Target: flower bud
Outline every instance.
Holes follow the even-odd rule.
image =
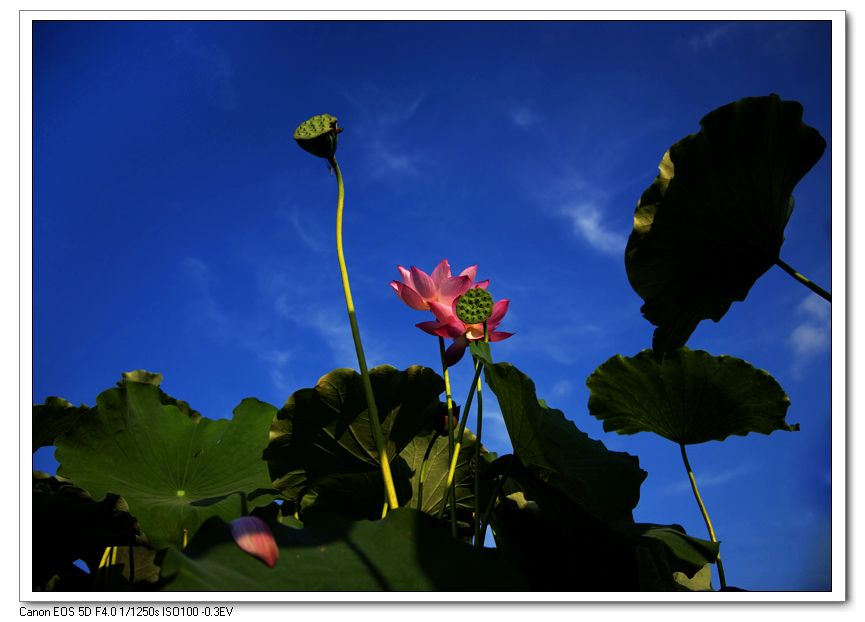
[[[327,159],[333,158],[337,147],[337,135],[343,128],[337,128],[337,118],[328,114],[324,114],[315,116],[300,124],[294,132],[294,138],[300,147],[313,155]]]
[[[231,522],[231,534],[237,544],[243,551],[260,559],[271,568],[275,566],[279,555],[279,550],[271,530],[263,520],[255,516],[245,516]]]

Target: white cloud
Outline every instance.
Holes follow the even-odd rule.
[[[788,338],[788,345],[793,352],[792,371],[794,377],[801,378],[804,368],[810,359],[830,349],[831,337],[831,308],[829,303],[815,294],[811,294],[800,303],[797,308],[798,315],[804,316],[804,320],[793,328]]]
[[[593,203],[570,204],[561,208],[561,213],[571,221],[574,234],[602,253],[613,255],[618,255],[624,252],[627,240],[624,234],[611,230],[604,224],[602,212]]]
[[[808,357],[828,349],[829,343],[829,332],[828,327],[814,324],[804,323],[795,327],[790,336],[788,342],[797,357]]]

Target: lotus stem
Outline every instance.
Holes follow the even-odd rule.
[[[475,547],[483,547],[483,542],[480,531],[481,526],[480,505],[480,471],[482,420],[483,409],[482,390],[482,381],[479,375],[476,382],[477,400],[477,416],[475,453],[474,494],[475,500],[474,525]],[[483,333],[484,343],[488,342],[488,331],[487,320],[483,321]],[[476,358],[475,363],[476,367],[480,366],[481,361]]]
[[[474,457],[475,464],[474,475],[474,493],[475,501],[474,524],[475,546],[482,547],[483,543],[480,537],[480,478],[479,474],[480,468],[480,457],[482,426],[482,413],[483,409],[482,390],[482,381],[478,375],[476,383],[477,401],[477,410],[476,439]],[[476,368],[482,364],[480,360],[475,360]]]
[[[689,462],[686,451],[685,444],[680,443],[681,454],[688,475],[692,490],[708,530],[711,541],[714,543],[718,542],[707,510],[703,502],[697,486],[697,483]],[[725,575],[719,551],[716,561],[721,588],[722,590],[726,588],[726,582]]]
[[[485,540],[485,534],[488,527],[491,514],[495,504],[495,502],[500,494],[504,484],[508,477],[512,466],[516,458],[512,455],[505,468],[502,474],[499,478],[485,510],[482,516],[481,523],[481,538]]]
[[[831,294],[797,271],[785,262],[779,258],[778,258],[775,263],[794,278],[801,283],[826,300],[831,303]]]
[[[391,509],[398,509],[398,502],[382,432],[362,345],[352,297],[343,249],[342,238],[342,225],[344,206],[344,184],[340,169],[334,157],[330,157],[328,161],[335,174],[338,188],[336,230],[337,252],[346,304],[353,339],[359,364],[372,432],[378,455],[383,477],[387,500]]]
[[[438,435],[434,432],[431,437],[422,460],[420,469],[417,498],[417,509],[422,512],[423,506],[423,489],[429,457]]]
[[[445,387],[445,392],[447,407],[448,454],[448,464],[452,461],[454,453],[454,442],[455,444],[453,425],[453,402],[449,374],[449,369],[446,359],[446,354],[444,338],[438,337],[439,349]],[[455,492],[448,488],[443,493],[442,508],[448,499],[450,500],[450,519],[452,535],[455,539],[457,535],[456,507],[455,498]]]
[[[483,367],[483,361],[478,361],[475,372],[466,401],[464,410],[462,414],[456,440],[454,447],[454,452],[450,463],[447,480],[447,489],[451,488],[453,484],[456,466],[461,448],[465,429],[468,417],[478,381]],[[438,518],[441,519],[444,508],[444,503],[439,510]]]

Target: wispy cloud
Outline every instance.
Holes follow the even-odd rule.
[[[595,204],[591,203],[566,204],[560,208],[560,213],[570,220],[574,235],[581,239],[595,249],[603,253],[613,255],[621,255],[624,251],[627,240],[624,234],[610,229],[604,221],[603,213]]]
[[[426,91],[401,96],[392,92],[386,92],[374,87],[368,87],[364,93],[345,96],[355,110],[354,125],[350,129],[357,137],[359,142],[368,145],[368,151],[365,156],[369,177],[376,179],[404,176],[415,176],[420,173],[425,157],[415,144],[411,150],[403,148],[403,140],[399,133],[415,117],[427,98]]]
[[[310,219],[306,218],[302,215],[302,210],[295,205],[283,206],[277,210],[277,216],[291,227],[292,231],[296,234],[297,238],[308,248],[318,254],[324,254],[330,252],[330,245],[326,243],[322,232],[318,230]]]
[[[524,105],[515,105],[508,110],[508,114],[512,122],[518,127],[522,129],[527,129],[536,125],[540,119],[538,115],[530,108]]]
[[[740,34],[742,30],[742,25],[738,23],[723,23],[693,35],[687,40],[692,51],[712,50],[719,46],[732,40]]]
[[[420,172],[419,164],[422,159],[419,155],[401,151],[395,148],[394,143],[389,143],[384,140],[376,140],[371,144],[367,162],[370,168],[369,175],[374,179],[384,178],[394,174],[401,175],[417,176]]]
[[[741,464],[737,466],[723,471],[711,473],[699,474],[697,478],[697,482],[700,489],[722,486],[732,482],[748,474],[753,470],[753,466],[749,464]],[[691,490],[690,482],[683,477],[681,480],[670,484],[662,488],[661,492],[665,494],[680,494]]]
[[[802,321],[793,328],[788,338],[788,345],[793,353],[792,370],[793,376],[799,379],[804,371],[805,365],[814,357],[829,350],[831,339],[831,311],[829,303],[815,294],[811,294],[800,303],[797,308],[797,314],[803,317]]]
[[[551,398],[559,398],[564,397],[570,394],[573,389],[573,382],[566,380],[559,380],[553,385],[551,394]]]
[[[192,321],[196,322],[199,328],[213,336],[215,340],[223,346],[237,348],[253,353],[258,360],[269,367],[269,375],[275,388],[286,395],[294,390],[294,384],[288,373],[288,364],[293,358],[292,351],[273,349],[269,341],[256,335],[249,328],[250,323],[247,318],[232,317],[218,300],[216,292],[219,285],[219,279],[212,267],[199,257],[188,256],[182,259],[181,267],[182,272],[190,285],[190,303]]]

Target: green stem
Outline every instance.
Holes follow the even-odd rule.
[[[712,543],[718,542],[709,516],[698,489],[695,477],[689,462],[686,451],[685,445],[680,443],[681,455],[690,481],[691,487],[708,530]],[[725,575],[719,551],[716,561],[721,588],[722,590],[726,588],[726,582]]]
[[[504,484],[508,477],[512,466],[515,461],[515,456],[512,455],[508,463],[498,481],[481,519],[481,534],[482,542],[485,538],[485,534],[488,527],[491,514],[495,504],[495,502],[500,494]]]
[[[831,294],[794,269],[784,261],[778,258],[775,263],[794,278],[819,295],[831,303]]]
[[[456,466],[461,448],[463,437],[475,391],[475,387],[478,382],[483,366],[482,361],[480,361],[476,368],[474,377],[470,385],[470,389],[466,401],[465,408],[462,414],[454,448],[454,453],[451,459],[446,486],[449,490],[453,484]],[[443,503],[439,510],[438,518],[441,519],[445,504]]]
[[[476,439],[474,457],[475,464],[474,475],[474,492],[475,502],[474,523],[475,547],[483,547],[483,542],[480,537],[480,478],[479,474],[480,468],[480,457],[482,426],[482,413],[483,409],[482,390],[482,382],[478,374],[476,385],[477,397],[477,410]],[[481,361],[476,359],[475,363],[478,368],[481,364]]]
[[[475,501],[474,524],[475,547],[483,547],[483,541],[481,537],[480,496],[480,472],[482,421],[483,402],[482,397],[482,382],[478,374],[476,386],[477,394],[477,422],[475,452],[474,495]],[[483,323],[483,328],[484,342],[488,342],[488,327],[486,319]],[[475,360],[476,367],[480,366],[481,360]]]
[[[439,349],[445,387],[445,391],[447,407],[448,454],[448,465],[452,461],[454,447],[453,412],[453,404],[448,365],[446,361],[446,352],[444,338],[439,336]],[[446,498],[450,498],[450,520],[452,536],[457,538],[457,528],[455,495],[452,491],[446,490],[442,500],[443,506],[446,502]]]
[[[422,512],[423,509],[423,487],[425,479],[428,461],[432,449],[437,439],[437,433],[433,432],[433,433],[427,447],[421,463],[420,469],[417,498],[417,509]]]
[[[328,161],[335,173],[338,188],[336,230],[337,253],[349,320],[364,388],[371,428],[381,467],[387,499],[391,509],[398,509],[398,501],[391,473],[386,449],[364,354],[354,306],[351,294],[342,241],[342,224],[344,205],[344,185],[341,172],[335,158],[331,157]]]

